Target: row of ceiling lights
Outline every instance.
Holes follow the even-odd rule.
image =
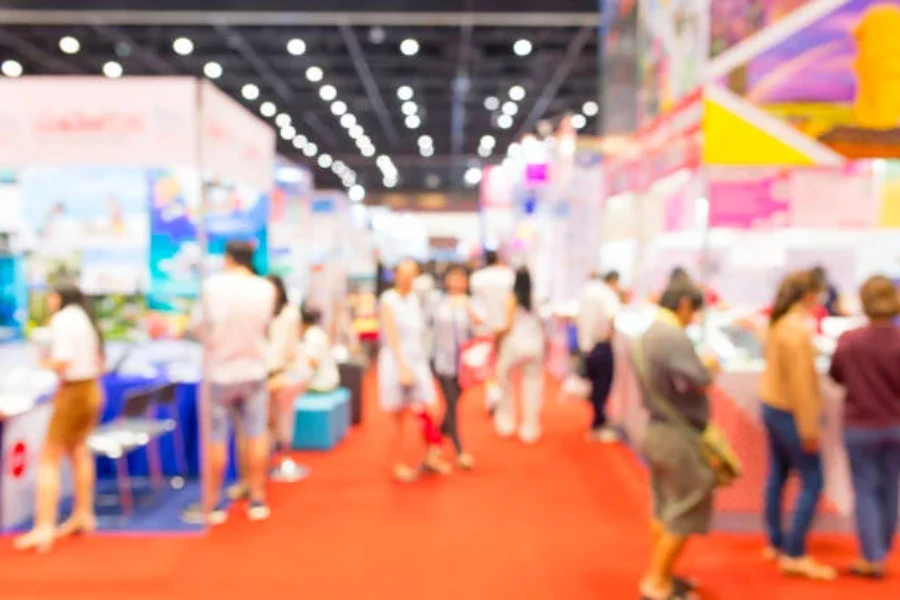
[[[502,101],[496,96],[490,96],[484,99],[484,103],[485,109],[494,114],[494,121],[497,127],[501,129],[510,129],[514,123],[514,117],[518,114],[519,108],[518,102],[522,101],[525,97],[527,93],[524,87],[520,85],[514,85],[508,91],[508,100]]]

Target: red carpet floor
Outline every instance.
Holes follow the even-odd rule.
[[[364,424],[335,453],[300,457],[314,468],[312,477],[305,482],[272,488],[273,519],[253,525],[237,512],[228,524],[203,537],[135,538],[96,537],[63,542],[48,556],[17,555],[5,539],[0,550],[0,600],[80,599],[109,600],[270,598],[474,600],[500,598],[528,600],[632,599],[646,558],[645,523],[648,504],[643,470],[627,449],[586,444],[582,439],[587,410],[579,403],[547,404],[545,439],[534,448],[497,440],[491,434],[480,397],[465,398],[464,433],[478,462],[476,470],[402,486],[391,483],[386,466],[386,421],[371,405]],[[757,536],[715,535],[694,543],[681,569],[702,581],[704,598],[723,600],[832,600],[857,598],[900,599],[900,561],[894,560],[895,575],[880,584],[844,580],[830,585],[784,580],[757,559],[763,542]],[[853,542],[844,538],[817,538],[813,551],[838,565],[853,557]]]

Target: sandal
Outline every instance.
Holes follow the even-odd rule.
[[[808,556],[798,558],[782,557],[779,561],[779,568],[783,575],[797,577],[801,577],[816,581],[834,581],[837,577],[837,571],[832,567],[820,563]]]

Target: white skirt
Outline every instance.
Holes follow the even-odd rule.
[[[436,393],[433,376],[427,360],[414,361],[410,366],[414,377],[414,384],[408,388],[400,384],[399,375],[399,369],[395,358],[390,348],[382,348],[379,353],[377,369],[378,375],[379,404],[382,409],[389,412],[396,412],[420,404],[431,406],[436,403]]]

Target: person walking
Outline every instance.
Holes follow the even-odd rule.
[[[653,507],[650,566],[641,583],[641,595],[646,600],[671,600],[688,598],[696,585],[675,575],[675,567],[691,537],[708,533],[711,523],[716,478],[709,465],[701,456],[696,442],[683,427],[693,427],[699,435],[710,423],[708,391],[718,371],[718,363],[713,359],[701,360],[685,330],[704,306],[704,293],[688,280],[674,280],[662,294],[656,319],[638,341],[635,363],[644,405],[651,415],[642,443],[642,452],[649,467]]]
[[[49,325],[50,348],[42,363],[58,375],[59,385],[54,395],[52,414],[36,472],[35,520],[33,529],[15,540],[14,545],[19,550],[49,551],[57,537],[94,531],[97,525],[94,510],[95,460],[86,443],[87,437],[98,423],[103,403],[101,380],[105,363],[102,333],[93,312],[81,290],[75,285],[64,284],[58,287],[47,296],[48,308],[52,315]],[[61,493],[61,461],[68,456],[73,468],[74,490],[74,507],[70,517],[57,528],[58,507]]]
[[[485,266],[472,274],[470,282],[471,293],[474,300],[484,311],[484,318],[481,327],[486,335],[490,336],[494,342],[494,355],[496,356],[499,350],[500,333],[506,325],[507,315],[507,303],[509,296],[512,291],[515,278],[515,272],[502,262],[497,251],[493,250],[486,250],[484,254]],[[486,401],[489,412],[493,412],[500,399],[502,392],[495,372],[488,380],[486,384]]]
[[[760,395],[763,405],[763,421],[767,435],[769,452],[769,472],[765,492],[765,518],[769,541],[764,557],[776,561],[783,574],[827,581],[836,578],[836,572],[832,567],[821,564],[807,554],[807,538],[813,523],[823,486],[823,473],[820,447],[823,410],[815,361],[816,351],[813,342],[814,327],[812,314],[818,303],[821,290],[813,274],[807,270],[787,275],[781,282],[774,301],[765,342],[765,368],[761,379]],[[801,482],[801,491],[795,506],[790,528],[786,533],[782,524],[782,502],[784,489],[791,472],[797,472]]]
[[[855,498],[855,517],[861,557],[849,570],[852,575],[879,579],[884,576],[887,557],[892,548],[898,520],[900,469],[900,329],[894,323],[900,312],[900,300],[892,282],[885,277],[875,276],[866,281],[860,291],[861,303],[869,323],[840,336],[830,367],[830,376],[847,389],[844,407],[844,439],[849,458]]]
[[[449,473],[449,466],[440,458],[442,437],[436,423],[434,412],[436,392],[424,339],[425,324],[421,304],[413,289],[413,282],[418,273],[418,266],[413,260],[404,260],[397,266],[393,287],[380,297],[381,343],[377,365],[380,408],[394,415],[395,427],[393,455],[394,463],[394,477],[401,482],[413,481],[418,473],[405,462],[404,427],[408,415],[413,415],[420,421],[426,445],[426,453],[422,466],[430,472]]]
[[[521,421],[518,427],[518,434],[521,440],[527,443],[537,442],[541,435],[541,423],[540,419],[543,391],[543,371],[544,337],[540,320],[533,306],[533,293],[530,273],[526,267],[521,267],[515,273],[513,288],[506,300],[505,322],[499,333],[499,349],[497,361],[497,377],[501,392],[495,411],[494,420],[497,434],[505,438],[513,436],[517,430],[517,404],[512,396],[513,385],[512,378],[515,372],[521,373]]]
[[[606,406],[612,387],[615,369],[612,341],[614,330],[614,319],[622,309],[618,291],[614,286],[618,281],[618,273],[613,271],[600,278],[595,278],[587,282],[581,296],[576,323],[579,350],[582,356],[584,374],[591,384],[590,400],[593,410],[593,418],[589,435],[589,440],[607,443],[614,443],[618,441],[618,433],[607,423]]]
[[[473,457],[465,451],[459,432],[458,405],[462,391],[459,379],[459,366],[461,345],[472,338],[474,327],[480,320],[474,309],[472,299],[467,295],[468,277],[464,265],[450,265],[445,276],[445,290],[434,305],[432,318],[433,340],[433,367],[446,404],[444,417],[440,431],[451,440],[457,454],[457,463],[460,468],[466,470],[471,469],[473,465]]]
[[[248,517],[252,520],[265,520],[270,514],[265,493],[270,446],[269,429],[269,328],[276,306],[276,291],[272,283],[255,274],[253,263],[253,246],[247,242],[231,241],[226,246],[223,271],[207,278],[203,285],[201,300],[192,316],[191,328],[203,344],[210,387],[209,402],[210,426],[204,493],[204,512],[209,523],[215,525],[227,520],[227,503],[222,497],[222,487],[228,456],[229,420],[234,419],[244,439],[243,448],[239,463],[247,466],[243,475],[247,481],[249,502]]]

